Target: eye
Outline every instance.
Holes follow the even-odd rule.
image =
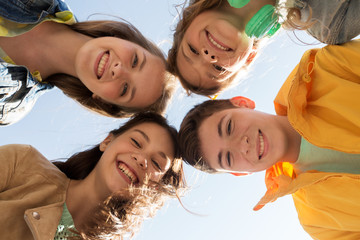
[[[135,68],[138,64],[138,56],[135,52],[135,54],[132,64],[132,68]]]
[[[158,161],[157,163],[154,159],[151,159],[151,160],[157,170],[158,168],[159,171],[163,171],[162,170],[159,164],[158,165]]]
[[[232,123],[231,118],[228,122],[227,127],[227,132],[229,136],[231,133],[232,128],[231,123]]]
[[[200,54],[189,44],[188,44],[190,51],[197,55]]]
[[[227,157],[227,161],[229,168],[231,165],[231,161],[230,152],[227,152],[226,159]]]
[[[120,96],[124,96],[126,93],[128,88],[128,84],[126,82],[124,85],[123,91],[122,91]]]
[[[215,69],[216,70],[223,73],[224,71],[225,73],[226,69],[218,65],[214,64],[213,65],[213,66]]]
[[[137,148],[141,148],[141,147],[140,143],[133,138],[131,138],[131,140],[133,143]]]

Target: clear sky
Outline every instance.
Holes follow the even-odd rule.
[[[164,207],[155,218],[146,222],[136,239],[143,240],[185,240],[194,240],[198,239],[217,240],[222,239],[233,240],[237,239],[254,240],[264,239],[271,240],[306,240],[311,239],[299,224],[291,196],[284,197],[256,212],[252,211],[253,207],[265,192],[264,173],[257,173],[247,177],[235,177],[226,174],[218,175],[208,175],[194,170],[186,165],[185,170],[187,181],[191,188],[187,196],[183,198],[184,205],[190,210],[203,216],[199,216],[187,212],[174,200]],[[15,143],[31,144],[46,156],[50,160],[69,157],[73,153],[100,142],[107,135],[108,131],[118,127],[124,120],[113,119],[99,116],[89,112],[81,107],[72,100],[66,97],[58,90],[53,90],[40,97],[32,111],[20,122],[8,127],[0,128],[0,145]],[[305,35],[298,32],[297,35],[305,44],[300,41],[291,33],[283,32],[279,34],[265,47],[245,80],[239,85],[221,94],[218,98],[227,98],[238,95],[243,95],[254,99],[258,110],[273,113],[273,100],[282,83],[301,58],[304,51],[308,49],[323,46]],[[92,14],[97,13],[92,19],[104,19],[112,15],[121,17],[131,22],[147,36],[157,43],[161,43],[161,47],[166,54],[171,43],[172,37],[172,30],[177,20],[176,15],[175,5],[184,2],[180,0],[67,0],[68,3],[80,21],[85,20]],[[173,100],[177,104],[170,104],[167,113],[168,121],[178,128],[184,115],[195,104],[208,99],[197,96],[186,97],[180,85]]]

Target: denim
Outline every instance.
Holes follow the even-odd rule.
[[[358,16],[360,12],[360,0],[322,0],[324,1],[316,0],[295,0],[295,6],[301,10],[302,20],[306,20],[311,13],[311,19],[316,22],[306,31],[311,35],[318,40],[326,44],[341,44],[349,41],[360,33],[360,17]]]
[[[53,88],[53,86],[49,84],[39,82],[30,72],[25,66],[20,66],[5,62],[0,57],[0,126],[12,124],[23,118],[32,108],[38,98],[47,91]],[[3,17],[16,22],[23,23],[31,23],[35,24],[40,22],[49,14],[54,14],[60,11],[71,10],[64,1],[60,0],[0,0],[0,15]]]
[[[0,15],[5,18],[12,21],[20,23],[32,24],[39,23],[45,17],[50,14],[53,14],[60,11],[70,10],[66,3],[62,0],[0,0]]]

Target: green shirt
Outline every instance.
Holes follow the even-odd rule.
[[[316,170],[324,172],[336,172],[343,173],[360,174],[360,154],[356,154],[346,153],[334,150],[322,148],[316,146],[310,143],[303,138],[302,137],[301,142],[300,151],[298,159],[294,165],[295,170],[297,173],[301,172],[305,172],[309,170]]]
[[[65,240],[70,236],[75,236],[75,234],[68,230],[71,229],[76,230],[74,224],[72,217],[70,213],[67,208],[66,203],[64,203],[63,208],[63,212],[55,235],[54,240]]]

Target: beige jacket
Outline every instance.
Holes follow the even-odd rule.
[[[0,147],[0,239],[15,239],[24,240],[28,239],[45,240],[53,239],[62,214],[64,204],[66,197],[66,193],[69,183],[69,179],[54,165],[50,162],[34,148],[28,145],[7,145]]]

